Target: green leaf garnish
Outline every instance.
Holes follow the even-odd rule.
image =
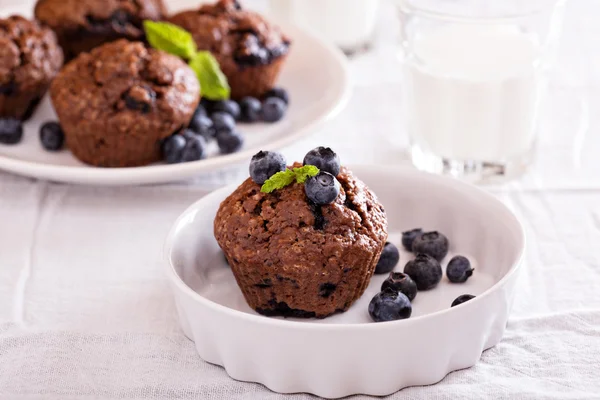
[[[261,187],[261,192],[266,193],[270,193],[276,190],[281,189],[295,182],[302,184],[310,177],[318,175],[320,171],[316,166],[308,165],[299,168],[295,168],[292,170],[288,169],[279,172],[270,177]]]
[[[230,88],[226,77],[220,69],[218,62],[210,52],[206,51],[198,51],[190,61],[189,64],[196,74],[200,83],[202,96],[212,100],[221,100],[228,99],[230,95]]]
[[[272,176],[263,184],[261,188],[261,192],[266,193],[270,193],[277,189],[281,189],[289,185],[294,182],[296,178],[296,174],[290,169],[285,169],[287,170],[278,172]]]
[[[157,22],[149,20],[145,20],[143,24],[146,36],[148,41],[152,47],[183,58],[189,60],[193,58],[197,51],[195,42],[191,34],[184,29],[176,25],[165,22]]]
[[[296,182],[299,183],[303,183],[310,177],[312,177],[318,175],[320,171],[316,166],[310,165],[305,165],[305,166],[298,168],[294,168],[293,171],[296,177]]]
[[[216,58],[209,51],[198,51],[194,40],[191,34],[184,29],[176,25],[165,22],[157,22],[149,20],[145,20],[143,24],[146,36],[148,41],[153,48],[160,50],[185,59],[189,61],[189,65],[195,73],[200,83],[201,93],[203,97],[212,100],[221,100],[228,99],[231,91],[226,77],[223,73]]]

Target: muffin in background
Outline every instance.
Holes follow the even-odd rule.
[[[239,2],[232,0],[221,0],[214,4],[206,4],[195,10],[184,11],[174,15],[168,21],[180,26],[191,33],[199,49],[211,51],[220,64],[220,68],[226,76],[231,87],[231,96],[236,99],[240,99],[246,96],[261,98],[266,92],[274,86],[287,57],[291,41],[279,28],[269,23],[265,18],[254,12],[242,9]]]
[[[142,42],[132,42],[123,39],[100,46],[89,53],[83,53],[65,66],[51,85],[51,98],[65,135],[67,146],[76,157],[87,164],[104,167],[128,167],[145,165],[160,160],[160,141],[187,126],[199,102],[200,88],[194,72],[178,57],[156,50],[147,48]]]
[[[11,118],[26,120],[31,117],[40,101],[48,89],[52,80],[58,72],[63,64],[63,53],[57,42],[55,34],[49,29],[41,26],[36,21],[31,21],[19,16],[12,16],[5,19],[0,19],[0,118]]]
[[[135,41],[144,39],[144,33],[142,24],[144,19],[159,20],[165,17],[166,9],[162,0],[38,0],[35,9],[35,18],[54,30],[63,49],[66,60],[70,60],[82,52],[89,52],[94,48],[108,42],[123,38]]]

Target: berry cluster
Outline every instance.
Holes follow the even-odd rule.
[[[390,321],[409,318],[412,312],[412,303],[418,292],[435,288],[442,279],[443,273],[440,263],[449,252],[449,242],[445,235],[437,231],[425,232],[421,229],[414,229],[402,233],[402,244],[405,249],[416,254],[415,258],[407,262],[403,272],[392,272],[401,258],[397,247],[391,243],[386,243],[379,261],[375,270],[376,274],[390,273],[389,277],[382,283],[381,290],[371,301],[368,310],[371,317],[375,322]],[[449,281],[453,283],[464,283],[472,275],[474,270],[465,256],[455,256],[449,262],[446,269],[446,274]],[[458,305],[475,297],[471,295],[465,294],[454,300],[451,307]]]

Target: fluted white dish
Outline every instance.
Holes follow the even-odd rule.
[[[387,211],[391,241],[400,247],[401,232],[416,227],[442,231],[450,240],[451,252],[444,261],[444,266],[453,254],[461,254],[470,258],[475,268],[475,274],[465,284],[452,284],[445,277],[435,290],[419,292],[413,303],[413,315],[409,320],[381,323],[371,322],[367,310],[368,304],[386,276],[374,276],[364,295],[346,312],[321,320],[284,319],[261,316],[248,307],[213,236],[213,220],[219,204],[234,190],[234,186],[221,189],[201,199],[184,212],[174,225],[167,239],[165,249],[167,275],[173,289],[183,332],[194,342],[200,356],[208,362],[223,366],[232,378],[243,381],[258,382],[279,393],[306,392],[328,398],[338,398],[354,394],[387,395],[407,386],[434,384],[452,371],[469,367],[476,363],[484,350],[496,345],[501,339],[506,325],[525,246],[525,238],[521,224],[508,208],[493,196],[473,186],[450,179],[401,168],[357,167],[352,169],[378,196]],[[477,298],[450,309],[451,302],[461,294],[474,294]],[[403,251],[396,271],[401,271],[411,255]]]

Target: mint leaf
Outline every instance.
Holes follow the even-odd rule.
[[[226,77],[221,70],[218,62],[210,52],[206,51],[199,51],[191,60],[189,64],[196,74],[200,83],[202,96],[211,100],[221,100],[228,99],[230,95],[230,88]]]
[[[149,20],[145,20],[143,24],[146,36],[148,41],[152,47],[183,58],[188,60],[193,58],[197,50],[195,42],[191,34],[179,26],[165,22],[157,22]]]
[[[310,165],[305,165],[305,166],[298,168],[294,168],[293,171],[295,175],[297,184],[298,183],[303,183],[310,177],[312,177],[318,175],[320,171],[316,166]]]
[[[293,183],[296,178],[295,174],[292,170],[286,169],[285,171],[281,171],[277,173],[272,176],[263,184],[261,188],[261,192],[266,193],[270,193],[277,189],[281,189]]]

